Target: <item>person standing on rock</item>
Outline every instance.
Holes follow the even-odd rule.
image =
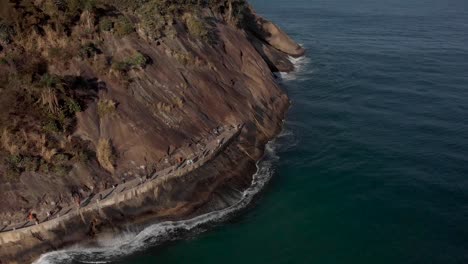
[[[80,196],[78,195],[76,195],[74,201],[75,199],[75,204],[76,204],[78,208],[80,208],[81,202]]]
[[[31,211],[28,216],[28,220],[31,222],[33,222],[34,218],[33,214]]]
[[[30,212],[28,216],[28,220],[31,222],[35,222],[35,223],[37,226],[39,221],[36,215],[31,212]]]

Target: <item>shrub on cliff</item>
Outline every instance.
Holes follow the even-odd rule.
[[[18,181],[21,174],[21,171],[17,168],[12,166],[6,165],[4,175],[5,180],[8,182],[14,182]]]
[[[122,37],[127,35],[135,31],[133,24],[128,18],[124,16],[120,16],[116,21],[114,24],[115,33],[119,36]]]
[[[150,1],[151,0],[100,0],[100,2],[101,2],[108,5],[116,7],[118,10],[125,11],[134,11],[146,3]]]
[[[115,101],[108,99],[98,100],[98,114],[101,118],[109,115],[114,113],[116,110],[117,105]]]
[[[199,18],[191,14],[186,16],[186,22],[187,28],[189,32],[193,37],[198,38],[205,40],[209,40],[209,32],[207,27],[206,26],[206,22],[203,21]]]
[[[129,62],[132,66],[137,67],[142,67],[146,66],[149,62],[149,58],[141,53],[139,52],[137,52],[131,59]]]
[[[3,43],[7,44],[11,42],[14,32],[13,28],[0,20],[0,43],[4,42]]]
[[[194,55],[190,53],[184,51],[174,50],[176,51],[171,51],[172,56],[181,64],[185,66],[192,66],[196,64],[196,59]]]
[[[94,43],[88,43],[82,46],[81,47],[79,53],[82,58],[89,58],[93,57],[97,54],[100,54],[101,52],[99,48],[98,49]]]
[[[125,72],[129,70],[130,68],[129,64],[125,61],[113,61],[111,66],[113,70],[115,70],[119,72]]]
[[[103,138],[99,139],[98,145],[96,149],[96,152],[97,158],[101,166],[105,169],[110,172],[114,172],[114,165],[116,157],[115,156],[111,140],[109,139],[101,139]]]
[[[113,62],[112,67],[113,69],[121,72],[125,72],[136,68],[143,68],[151,62],[150,58],[149,57],[137,51],[134,55],[122,61],[117,61]]]
[[[99,23],[99,27],[100,31],[104,31],[103,32],[107,31],[111,31],[113,28],[113,24],[112,20],[108,17],[104,17],[100,19]]]
[[[155,40],[161,38],[164,34],[164,30],[166,26],[166,19],[156,7],[152,5],[145,5],[137,11],[141,18],[141,24],[145,32],[150,39]]]
[[[69,172],[70,171],[70,167],[62,165],[53,165],[52,168],[52,173],[57,176],[61,177],[65,177]]]
[[[49,162],[40,157],[35,156],[23,155],[10,155],[5,158],[7,180],[12,181],[16,181],[23,172],[29,172],[52,173],[58,176],[65,176],[71,169],[68,163],[69,159],[67,155],[63,154],[58,154],[52,157],[54,158]]]
[[[40,159],[37,157],[29,156],[27,156],[23,158],[22,163],[22,167],[23,167],[25,171],[31,172],[35,172],[38,170],[40,163]]]
[[[93,11],[97,8],[98,2],[97,0],[54,0],[52,1],[56,3],[59,2],[66,2],[67,11],[72,15],[77,15],[82,11]]]

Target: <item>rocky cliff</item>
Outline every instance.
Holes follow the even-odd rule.
[[[186,1],[154,0],[128,1],[97,0],[40,0],[6,1],[2,0],[0,15],[0,229],[16,221],[24,221],[30,212],[40,215],[56,210],[119,183],[150,174],[197,150],[202,140],[219,126],[244,124],[241,134],[210,166],[184,180],[178,179],[165,184],[165,197],[155,201],[151,198],[119,206],[114,213],[90,215],[72,231],[66,228],[43,234],[40,239],[34,236],[24,237],[24,244],[17,242],[1,246],[0,259],[4,261],[30,260],[40,253],[78,241],[89,235],[89,223],[103,223],[101,228],[123,224],[118,216],[129,213],[133,222],[142,214],[173,218],[188,217],[215,207],[228,206],[228,202],[216,202],[224,189],[248,187],[257,160],[262,156],[264,144],[278,132],[289,103],[288,98],[275,81],[273,72],[294,70],[287,56],[303,56],[304,50],[272,23],[258,16],[248,4],[241,0]]]

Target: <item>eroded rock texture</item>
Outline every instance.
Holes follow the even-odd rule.
[[[235,198],[235,194],[229,195],[231,189],[241,190],[249,185],[256,161],[261,157],[265,143],[279,132],[289,102],[285,92],[277,85],[273,72],[294,70],[288,56],[301,56],[305,51],[274,24],[260,17],[243,1],[215,1],[187,9],[165,0],[162,4],[175,5],[176,10],[166,14],[156,37],[149,29],[147,16],[153,12],[152,6],[122,7],[108,0],[91,8],[84,6],[65,24],[59,20],[72,11],[69,7],[56,7],[59,13],[54,18],[45,7],[58,1],[37,1],[27,4],[7,4],[3,4],[25,21],[34,20],[34,26],[22,27],[11,18],[0,20],[1,51],[0,78],[6,82],[0,89],[3,94],[1,109],[2,144],[0,154],[4,162],[0,163],[0,226],[16,221],[24,221],[31,210],[39,214],[73,203],[73,196],[85,197],[116,184],[159,169],[195,150],[198,142],[209,136],[218,126],[244,124],[241,134],[226,150],[210,163],[184,178],[168,182],[143,195],[136,196],[107,211],[94,212],[51,229],[45,229],[39,234],[24,235],[15,243],[1,244],[0,255],[2,261],[23,263],[41,253],[91,237],[102,230],[113,229],[145,219],[178,219],[229,206]]]

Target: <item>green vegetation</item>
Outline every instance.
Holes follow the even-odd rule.
[[[24,4],[30,8],[26,11],[32,12],[33,16],[39,17],[43,20],[48,22],[56,31],[61,32],[67,33],[74,26],[82,12],[86,11],[93,12],[97,9],[98,5],[97,0],[46,0],[42,5],[38,6],[31,0],[24,0]],[[27,15],[31,16],[31,14],[22,14]]]
[[[128,63],[125,61],[117,61],[112,63],[112,69],[117,70],[115,71],[123,72],[128,71],[130,67]]]
[[[22,172],[22,168],[20,166],[21,160],[22,162],[22,157],[18,155],[10,155],[5,159],[6,169],[6,175],[8,180],[13,180],[19,177]]]
[[[100,53],[100,51],[96,46],[94,43],[87,43],[81,47],[79,53],[82,58],[90,58],[95,56],[95,55]]]
[[[115,113],[117,105],[115,101],[106,99],[104,99],[98,101],[98,114],[101,118],[112,114]]]
[[[60,165],[56,165],[52,167],[52,173],[57,176],[62,177],[66,176],[71,169],[71,167],[70,166]]]
[[[111,140],[100,140],[98,146],[89,146],[84,142],[72,136],[77,122],[76,113],[84,111],[87,105],[97,98],[97,82],[74,76],[59,76],[49,73],[49,69],[59,72],[76,72],[68,68],[81,58],[80,63],[88,63],[99,75],[109,74],[109,67],[123,74],[119,75],[122,82],[128,81],[128,71],[143,68],[152,62],[151,58],[140,52],[129,53],[125,58],[118,48],[109,52],[99,49],[106,46],[98,42],[112,36],[98,32],[110,32],[118,37],[128,36],[138,29],[139,35],[144,34],[148,39],[155,40],[184,34],[183,24],[191,38],[210,43],[216,41],[215,29],[211,22],[214,17],[205,17],[215,13],[216,19],[222,18],[230,24],[235,23],[242,27],[251,26],[252,18],[244,0],[39,0],[26,0],[16,1],[0,0],[0,179],[17,180],[20,174],[26,172],[35,172],[66,175],[74,162],[85,162],[94,157],[99,158],[100,165],[112,172],[114,159]],[[184,66],[196,66],[200,60],[189,51],[175,50],[172,55],[177,62]],[[160,102],[153,106],[159,112],[169,112],[175,109],[184,107],[185,102],[183,97],[175,97],[166,103]],[[99,100],[97,110],[100,117],[110,116],[117,111],[117,103],[111,100]],[[96,147],[96,154],[88,149]]]
[[[37,157],[27,156],[22,159],[21,165],[24,169],[25,171],[30,172],[34,172],[38,170],[40,163],[40,158]]]
[[[83,111],[81,106],[78,102],[71,98],[67,98],[66,103],[65,102],[68,112],[71,113],[75,113]]]
[[[73,155],[72,160],[75,162],[85,163],[89,161],[92,156],[95,156],[91,152],[86,150],[82,150],[78,149]]]
[[[13,28],[0,20],[0,43],[2,43],[2,42],[6,44],[10,43],[14,34],[14,32]]]
[[[55,120],[51,119],[52,120],[47,120],[43,126],[43,131],[47,133],[48,134],[56,134],[61,132],[59,125]]]
[[[78,98],[74,98],[75,94],[66,87],[70,84],[65,82],[65,80],[61,79],[57,76],[46,74],[42,76],[35,88],[35,92],[37,92],[39,97],[38,101],[39,101],[42,107],[42,111],[44,112],[43,127],[45,132],[57,132],[62,131],[66,132],[71,130],[73,125],[73,120],[75,117],[76,112],[80,112],[82,108]]]
[[[114,24],[115,33],[119,36],[122,37],[130,34],[135,31],[133,23],[126,17],[124,16],[120,16],[116,21]]]
[[[130,64],[135,67],[142,67],[146,66],[149,62],[149,61],[148,57],[138,52],[137,52],[130,61]]]
[[[242,26],[245,22],[250,12],[245,0],[45,0],[41,1],[27,0],[22,0],[20,4],[15,5],[3,0],[0,12],[0,42],[10,42],[15,34],[26,37],[32,32],[42,32],[47,27],[69,37],[74,28],[80,21],[80,17],[83,12],[89,12],[96,20],[95,24],[102,33],[110,31],[121,37],[128,35],[135,31],[135,24],[138,23],[149,38],[154,40],[167,36],[174,36],[176,32],[173,24],[188,14],[188,18],[185,22],[192,36],[210,41],[214,40],[214,34],[202,14],[207,14],[204,10],[209,9],[213,12],[222,16],[227,20]],[[92,28],[87,28],[89,34],[94,32]]]
[[[10,155],[5,158],[6,170],[6,176],[7,180],[12,181],[18,180],[21,173],[26,172],[52,173],[58,176],[65,176],[70,171],[71,167],[69,164],[69,160],[67,155],[63,154],[56,154],[51,162],[46,162],[42,157],[34,156]]]
[[[103,17],[99,22],[99,27],[100,31],[104,31],[103,32],[107,31],[111,31],[113,28],[113,21],[108,17]]]
[[[121,72],[125,72],[136,68],[143,68],[150,63],[150,59],[145,55],[139,52],[136,52],[133,56],[122,61],[117,61],[113,62],[112,67],[113,69]]]
[[[55,8],[61,11],[65,11],[69,13],[71,15],[76,15],[81,11],[94,11],[97,7],[98,4],[96,0],[52,0],[48,2],[51,2],[55,7]]]
[[[88,98],[93,98],[95,89],[92,84],[80,77],[69,76],[63,77],[46,73],[47,65],[38,54],[30,54],[13,52],[4,57],[5,64],[0,72],[0,88],[2,92],[0,99],[0,158],[0,171],[4,172],[6,181],[17,181],[22,172],[54,173],[58,175],[66,175],[70,169],[72,163],[71,158],[88,148],[79,140],[70,140],[76,121],[76,113],[82,111]]]
[[[167,20],[165,16],[161,11],[156,5],[147,4],[142,6],[138,9],[138,14],[140,15],[142,27],[146,30],[145,31],[149,38],[155,40],[160,38],[165,35],[165,31]]]
[[[193,36],[207,41],[210,38],[208,29],[206,26],[206,22],[202,21],[201,19],[197,17],[192,15],[188,15],[186,18],[186,22],[189,33]]]
[[[171,53],[174,58],[181,64],[185,66],[191,66],[195,65],[196,61],[196,59],[194,55],[190,53],[182,51],[172,51]]]

